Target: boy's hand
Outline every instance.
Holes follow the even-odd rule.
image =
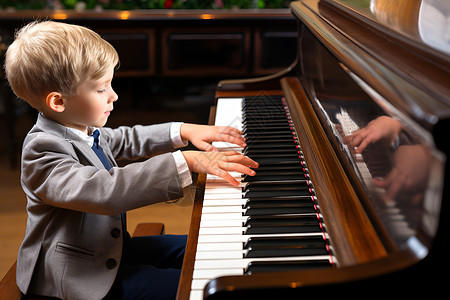
[[[235,151],[218,152],[186,151],[182,152],[189,167],[190,171],[201,173],[206,173],[218,176],[235,186],[239,186],[239,182],[227,172],[233,171],[253,176],[254,176],[256,172],[249,168],[258,168],[258,163],[247,157]]]
[[[216,141],[227,142],[232,143],[244,148],[246,145],[245,140],[242,136],[242,132],[235,128],[227,126],[215,126],[199,125],[185,123],[181,125],[180,133],[182,138],[187,140],[191,142],[194,146],[201,150],[210,151],[218,151],[211,143]]]

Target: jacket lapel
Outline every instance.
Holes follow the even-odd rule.
[[[57,136],[63,137],[66,141],[72,144],[91,164],[99,169],[105,169],[102,163],[95,153],[91,148],[84,140],[62,125],[45,117],[41,112],[38,117],[37,124],[38,127]],[[101,145],[105,150],[106,154],[109,158],[115,167],[117,165],[114,159],[111,159],[111,153],[108,147],[101,143]]]

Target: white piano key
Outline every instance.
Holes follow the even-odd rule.
[[[210,280],[211,279],[194,279],[191,286],[192,290],[203,290],[206,285],[207,285]]]
[[[199,228],[199,235],[225,235],[242,234],[243,230],[244,230],[243,227],[225,227],[221,228],[211,227],[206,227],[204,228]]]
[[[238,213],[214,213],[202,214],[201,219],[202,220],[245,220],[249,217],[245,216],[244,215],[243,217],[241,212],[236,212]]]
[[[233,193],[229,194],[216,194],[212,193],[214,194],[205,194],[204,197],[205,200],[224,199],[242,199],[242,194]]]
[[[197,252],[196,257],[196,259],[201,260],[205,260],[203,259],[210,260],[233,259],[243,259],[243,250],[235,250],[231,251],[207,251]]]
[[[238,250],[242,250],[243,248],[243,243],[241,242],[228,242],[230,243],[224,242],[220,242],[222,243],[199,243],[197,246],[197,251],[218,251],[231,250],[233,251]]]
[[[207,174],[207,178],[206,181],[209,182],[221,182],[226,183],[226,181],[220,177],[215,175],[209,174]],[[231,176],[237,179],[240,178],[242,178],[242,173],[231,171],[232,172],[228,172]]]
[[[243,211],[242,207],[238,206],[207,206],[202,208],[202,213],[243,213]]]
[[[226,199],[220,199],[206,200],[203,202],[203,206],[237,206],[241,207],[247,201],[245,201],[241,198],[231,198]]]
[[[243,274],[243,270],[244,269],[240,268],[231,269],[233,268],[228,268],[226,269],[194,269],[193,275],[193,279],[207,279],[216,278],[220,276],[235,275],[241,275]]]
[[[240,188],[228,188],[224,187],[222,188],[214,188],[206,189],[205,191],[205,195],[208,194],[213,194],[211,195],[218,194],[224,194],[241,195],[242,193],[242,189]]]
[[[234,127],[242,131],[242,104],[243,98],[228,98],[224,99],[220,97],[217,101],[216,113],[215,124],[217,126],[229,126]]]
[[[243,224],[243,220],[231,220],[233,221],[227,220],[201,220],[200,227],[200,228],[211,227],[232,227],[241,226],[241,228]]]
[[[247,184],[244,182],[240,182],[240,185],[238,186],[233,186],[231,185],[227,182],[207,182],[207,184],[205,187],[205,192],[209,191],[211,189],[220,188],[224,188],[235,189],[239,190]]]
[[[189,297],[190,300],[203,300],[203,289],[201,290],[191,290]]]

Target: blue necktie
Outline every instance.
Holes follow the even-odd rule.
[[[93,132],[92,136],[94,137],[94,142],[92,148],[106,169],[109,171],[112,167],[113,166],[110,161],[105,154],[102,148],[99,144],[99,137],[100,133],[98,129],[97,129]]]
[[[100,133],[98,129],[97,129],[93,132],[92,136],[94,137],[94,142],[92,148],[95,153],[98,157],[106,169],[109,171],[113,166],[112,164],[104,152],[102,147],[99,144],[99,137]],[[126,213],[122,213],[121,215],[122,219],[122,227],[124,234],[126,231]]]

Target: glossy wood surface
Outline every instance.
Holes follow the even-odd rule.
[[[436,56],[420,47],[412,47],[394,33],[386,29],[382,32],[373,27],[360,15],[356,13],[347,16],[342,10],[338,10],[332,1],[304,0],[292,3],[291,7],[293,12],[333,54],[347,70],[359,77],[397,108],[409,115],[426,128],[431,128],[438,118],[445,118],[450,116],[449,104],[450,100],[450,87],[447,82],[450,77],[450,57],[441,55]]]
[[[290,77],[282,79],[282,86],[305,158],[310,172],[311,179],[314,185],[323,216],[339,262],[342,267],[366,262],[386,256],[386,252],[364,210],[329,141],[300,83],[297,78]]]
[[[197,181],[197,187],[192,214],[191,221],[183,264],[178,288],[177,293],[177,300],[188,300],[190,293],[194,267],[199,230],[201,217],[204,189],[206,181],[206,174],[199,174]]]

